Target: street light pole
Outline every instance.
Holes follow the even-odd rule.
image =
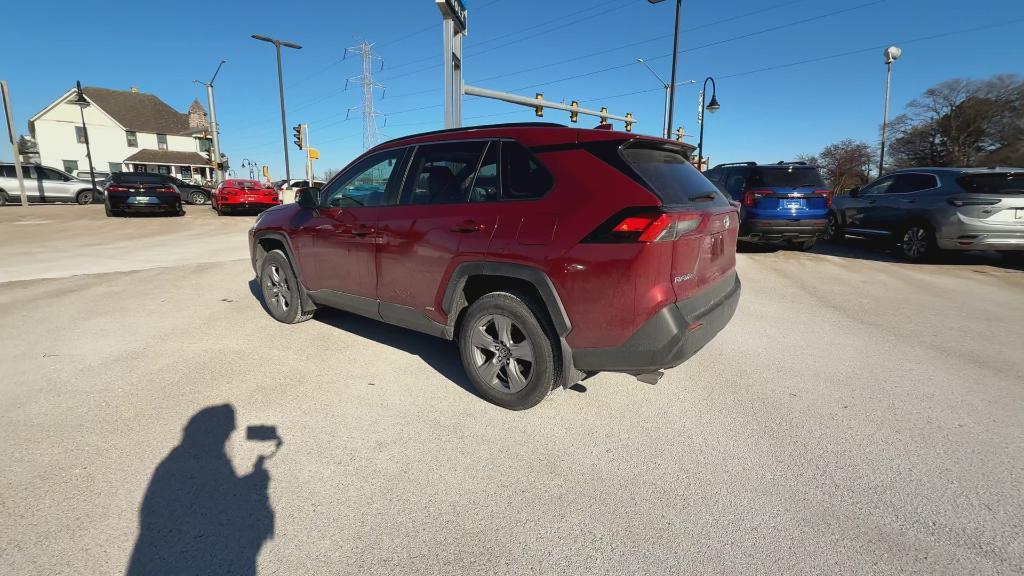
[[[84,109],[90,106],[90,102],[85,98],[80,81],[76,81],[77,97],[73,104],[79,106],[80,110],[84,141],[86,148],[86,152],[90,173],[91,187],[95,195],[97,188],[96,189],[95,175],[91,152],[89,137],[84,115]]]
[[[290,181],[290,173],[288,143],[287,125],[285,109],[285,103],[281,53],[281,46],[296,49],[302,49],[300,45],[256,34],[250,36],[255,39],[273,44],[276,50],[281,117],[282,133],[285,164],[285,169],[286,179]]]
[[[663,80],[657,72],[642,58],[638,58],[637,62],[645,66],[663,86],[665,90],[664,111],[662,137],[668,139],[671,131],[670,106],[670,99],[671,85]],[[695,84],[695,80],[689,80],[676,83],[676,86],[684,84]]]
[[[883,121],[881,132],[880,152],[878,174],[881,177],[884,167],[887,122],[889,111],[890,89],[892,69],[893,62],[901,56],[901,49],[896,46],[890,46],[884,50],[885,63],[887,67],[886,78],[885,97]]]
[[[680,16],[682,0],[676,0],[673,41],[673,48],[671,74],[671,78],[668,90],[668,97],[666,125],[671,128],[673,122],[674,101],[677,72],[678,50],[679,30]],[[649,3],[654,4],[662,2],[664,0],[648,0]],[[665,137],[667,138],[668,130],[665,130]]]
[[[214,161],[214,180],[218,182],[223,180],[223,172],[219,167],[221,159],[219,141],[219,126],[216,119],[216,115],[214,99],[214,90],[213,88],[215,79],[226,60],[222,59],[215,71],[210,81],[207,84],[198,80],[193,81],[203,85],[207,88],[208,105],[210,109],[210,127],[212,134],[212,141]]]
[[[716,84],[714,78],[709,76],[705,80],[700,94],[701,100],[701,107],[699,111],[699,131],[698,154],[698,161],[697,166],[698,170],[703,170],[703,153],[704,131],[704,111],[713,113],[720,109],[716,94]],[[712,85],[712,97],[710,102],[706,103],[706,87],[709,80]]]

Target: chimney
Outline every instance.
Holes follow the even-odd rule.
[[[135,86],[131,86],[130,88],[130,92],[133,94],[138,94],[139,92],[138,88]]]

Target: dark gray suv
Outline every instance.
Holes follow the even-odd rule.
[[[824,240],[839,240],[845,235],[888,238],[897,242],[901,255],[910,260],[924,260],[940,250],[996,250],[1019,256],[1024,249],[1024,168],[989,168],[916,168],[899,170],[880,178],[861,188],[853,188],[848,194],[835,197],[827,220]]]

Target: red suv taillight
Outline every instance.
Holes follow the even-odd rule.
[[[621,212],[608,220],[582,240],[586,243],[616,243],[673,241],[700,228],[705,220],[704,213],[694,212],[668,213],[645,209],[638,210],[634,209]]]
[[[756,201],[766,195],[770,195],[773,191],[769,190],[746,190],[744,194],[742,204],[746,207],[754,207]]]

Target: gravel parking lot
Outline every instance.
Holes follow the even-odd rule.
[[[869,574],[1022,574],[1024,564],[1024,272],[993,255],[969,254],[922,266],[900,263],[879,247],[863,243],[816,247],[815,252],[759,251],[738,255],[744,293],[734,321],[704,350],[652,387],[622,375],[602,374],[523,413],[503,411],[472,394],[453,344],[346,314],[325,311],[308,323],[289,327],[271,320],[256,300],[245,236],[252,217],[218,217],[207,207],[190,206],[184,218],[104,219],[101,205],[0,208],[0,341],[5,345],[0,374],[0,431],[7,447],[0,475],[0,574],[123,574],[140,533],[139,514],[147,488],[161,514],[156,531],[184,521],[226,527],[228,534],[203,545],[193,561],[210,565],[250,552],[268,528],[261,510],[272,509],[272,535],[256,559],[259,574]],[[246,425],[275,425],[284,445],[265,463],[270,485],[240,482],[229,507],[212,495],[175,492],[174,478],[200,473],[216,491],[252,470],[258,456],[271,454],[271,443],[246,440]],[[199,410],[221,404],[233,405],[237,427],[226,443],[231,469],[216,470],[216,456],[181,440],[183,427]],[[161,483],[149,481],[166,457]]]

